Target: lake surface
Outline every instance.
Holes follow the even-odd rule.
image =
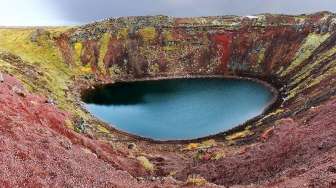
[[[104,121],[114,126],[118,129],[129,133],[158,140],[177,140],[192,139],[211,135],[228,130],[262,113],[273,96],[271,91],[261,84],[248,80],[209,78],[203,79],[182,79],[120,83],[104,86],[85,92],[82,97],[86,107],[92,114]]]

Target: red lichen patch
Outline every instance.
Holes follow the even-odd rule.
[[[335,185],[336,179],[336,173],[332,172],[336,164],[336,139],[334,135],[336,134],[336,119],[334,118],[336,110],[336,97],[322,105],[302,113],[299,117],[279,120],[276,124],[272,135],[270,135],[267,141],[263,143],[258,143],[248,148],[244,152],[225,157],[217,161],[204,162],[203,164],[186,168],[178,177],[185,180],[189,174],[199,174],[211,182],[228,186],[237,184],[244,185],[258,182],[262,184],[270,186],[289,187],[331,187]],[[208,169],[217,169],[210,171]]]
[[[104,64],[106,71],[106,75],[109,76],[111,75],[110,72],[109,68],[113,65],[115,64],[121,66],[122,66],[123,60],[123,59],[126,55],[126,50],[122,41],[112,37],[109,42],[107,51],[104,57]]]
[[[214,42],[214,47],[218,56],[220,57],[220,64],[218,68],[219,70],[217,71],[222,72],[226,72],[228,68],[227,64],[228,64],[231,54],[231,49],[232,37],[231,33],[223,33],[221,34],[215,34],[213,35],[211,40]]]
[[[67,33],[62,33],[60,36],[55,38],[55,42],[59,49],[66,64],[67,63],[68,65],[72,65],[74,64],[73,51],[73,50],[69,41],[69,37]]]
[[[262,39],[264,41],[271,41],[271,42],[265,53],[266,54],[265,61],[266,64],[264,69],[268,72],[276,72],[279,68],[281,66],[290,64],[299,48],[300,48],[302,42],[306,37],[309,33],[304,31],[300,32],[295,31],[295,29],[288,27],[278,28],[272,28],[268,29]]]
[[[100,48],[99,42],[97,41],[92,40],[88,40],[83,42],[83,48],[81,54],[81,58],[80,56],[81,61],[84,66],[88,64],[91,65],[92,72],[97,73],[98,69],[98,64],[100,52],[99,50]]]
[[[89,139],[66,128],[65,127],[65,120],[70,118],[69,114],[58,110],[54,105],[46,103],[46,98],[28,93],[24,96],[19,95],[12,90],[16,88],[24,89],[18,81],[9,75],[3,75],[4,81],[0,83],[0,159],[0,187],[45,187],[49,186],[62,187],[79,187],[83,186],[94,187],[149,187],[161,185],[168,187],[177,187],[178,182],[165,180],[146,181],[140,182],[124,170],[126,169],[133,172],[141,172],[142,170],[136,166],[136,161],[130,159],[121,151],[115,150],[107,143]]]

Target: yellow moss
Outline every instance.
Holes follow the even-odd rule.
[[[92,70],[90,65],[87,65],[80,68],[81,73],[86,74],[92,73]]]
[[[329,33],[323,34],[310,33],[304,41],[300,48],[297,52],[295,57],[293,61],[288,67],[286,70],[281,73],[281,76],[284,76],[294,69],[299,65],[305,60],[309,58],[314,50],[322,44],[330,35]]]
[[[211,139],[209,140],[207,140],[200,143],[191,143],[186,146],[183,150],[195,150],[205,148],[209,148],[217,146],[217,144],[215,140]]]
[[[288,100],[294,97],[299,93],[301,93],[302,90],[307,89],[317,84],[318,84],[324,79],[328,77],[336,74],[336,68],[334,67],[336,63],[335,59],[334,61],[330,63],[328,67],[329,69],[324,73],[315,78],[314,75],[310,75],[311,69],[308,70],[294,81],[294,83],[298,83],[300,84],[299,85],[290,91],[289,94],[285,100]],[[305,77],[303,76],[309,76],[304,82],[300,83],[299,82]]]
[[[144,28],[139,30],[140,37],[141,35],[142,37],[144,42],[146,43],[150,43],[154,41],[157,36],[156,29],[153,27],[146,27]]]
[[[296,96],[302,89],[307,87],[313,81],[313,77],[311,73],[314,69],[314,67],[319,65],[320,63],[334,55],[336,52],[336,47],[333,47],[324,53],[317,55],[317,57],[316,61],[312,62],[313,63],[308,64],[304,67],[295,75],[294,79],[295,80],[290,83],[290,86],[294,85],[298,85],[295,88],[290,91],[289,92],[287,98],[284,100],[288,100]],[[303,83],[302,81],[303,79],[309,77]],[[333,63],[330,63],[330,67],[332,64]]]
[[[200,176],[199,176],[191,175],[193,176],[189,176],[186,182],[187,185],[198,186],[205,186],[203,185],[207,184],[207,180],[204,178]]]
[[[267,118],[278,114],[282,112],[284,112],[284,110],[282,109],[277,109],[276,111],[268,114],[263,118]]]
[[[210,140],[203,141],[201,144],[202,147],[209,147],[207,148],[212,147],[218,146],[217,145],[217,144],[215,140],[214,139],[210,139]]]
[[[156,75],[154,74],[159,73],[160,70],[160,66],[158,64],[154,63],[155,64],[150,64],[149,67],[149,73],[153,75]]]
[[[223,158],[224,156],[225,158],[225,153],[223,152],[219,152],[215,153],[215,155],[210,159],[214,160],[218,160]]]
[[[108,130],[108,129],[101,125],[97,125],[97,127],[99,131],[99,132],[103,133],[107,133],[107,134],[111,132]]]
[[[77,74],[77,70],[71,70],[68,65],[65,64],[58,48],[52,38],[43,36],[37,40],[40,42],[32,42],[31,37],[36,30],[35,28],[22,28],[16,29],[0,28],[0,50],[8,52],[19,56],[29,65],[36,67],[43,72],[43,77],[39,78],[41,84],[43,83],[44,88],[49,88],[43,94],[51,97],[57,100],[57,103],[60,108],[80,114],[84,114],[82,111],[77,109],[68,102],[69,98],[65,93],[65,90],[68,90],[68,86],[72,76]],[[50,36],[57,35],[53,32],[61,32],[64,28],[55,28],[46,30],[50,32]],[[25,83],[38,92],[42,87],[31,83]],[[25,82],[24,78],[22,82]]]
[[[171,46],[164,46],[163,50],[164,49],[166,51],[175,51],[179,49],[177,46],[169,45]]]
[[[129,32],[128,28],[123,28],[119,30],[118,30],[117,34],[117,38],[120,39],[126,39],[128,36],[128,32]]]
[[[328,71],[327,71],[323,74],[322,74],[316,78],[312,81],[310,83],[307,87],[306,89],[311,87],[315,85],[320,83],[321,81],[330,76],[335,75],[336,75],[336,65],[336,61],[333,61],[333,64],[335,64],[332,68],[328,69]]]
[[[154,166],[147,158],[143,156],[139,156],[138,158],[137,156],[137,159],[144,169],[149,172],[154,172]]]
[[[226,136],[226,140],[230,141],[233,140],[240,139],[253,134],[254,133],[249,130],[243,130],[245,131],[238,132],[228,136]]]
[[[263,63],[263,62],[265,58],[265,53],[266,49],[264,48],[262,48],[259,53],[258,55],[258,59],[257,64],[259,64]]]
[[[193,150],[197,149],[200,145],[199,143],[190,143],[190,145],[189,143],[185,149],[186,150]]]
[[[80,59],[82,48],[83,50],[83,44],[80,42],[76,42],[74,45],[74,49],[75,55],[74,53],[75,57],[75,61],[79,66],[81,63]]]
[[[74,130],[75,129],[73,124],[71,120],[67,119],[65,121],[65,126],[70,129]]]

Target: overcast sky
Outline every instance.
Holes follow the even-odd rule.
[[[82,24],[109,17],[149,15],[156,15],[160,14],[181,17],[215,15],[251,15],[261,13],[278,13],[293,14],[308,13],[325,10],[336,12],[336,0],[0,0],[0,25],[15,26],[40,25],[57,25]]]

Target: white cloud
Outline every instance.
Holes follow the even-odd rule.
[[[58,23],[58,24],[62,23],[62,20],[59,20],[57,13],[53,8],[49,6],[46,0],[7,0],[0,0],[0,25],[5,26],[21,26],[44,25],[53,25],[53,23]]]

